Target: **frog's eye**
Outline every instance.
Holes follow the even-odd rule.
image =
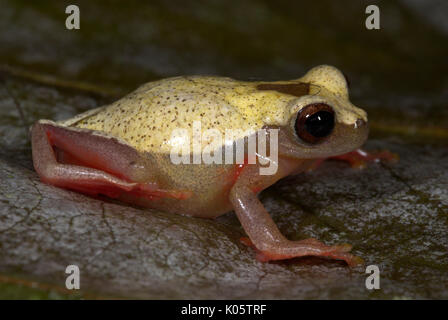
[[[329,135],[333,131],[335,119],[334,118],[334,111],[329,105],[322,103],[314,103],[306,106],[300,110],[296,118],[295,127],[296,133],[299,138],[308,143],[315,144],[319,142]]]

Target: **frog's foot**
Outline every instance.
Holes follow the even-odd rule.
[[[342,155],[330,157],[326,159],[317,159],[308,170],[314,170],[318,168],[325,160],[330,159],[345,161],[349,163],[352,168],[356,168],[361,169],[365,168],[369,162],[376,162],[385,161],[391,163],[397,162],[399,158],[397,154],[390,152],[386,150],[374,152],[368,152],[361,149],[357,149],[353,151]]]
[[[244,237],[239,240],[246,245],[252,248],[256,251],[256,259],[261,262],[265,262],[279,260],[284,260],[299,257],[310,256],[323,257],[338,260],[343,260],[350,266],[362,265],[363,261],[361,258],[349,253],[352,247],[351,245],[347,244],[332,246],[328,246],[317,240],[318,239],[311,238],[299,241],[288,241],[288,245],[277,248],[279,249],[274,248],[263,250],[257,249],[250,239],[246,237]]]

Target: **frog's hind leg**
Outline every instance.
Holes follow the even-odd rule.
[[[33,164],[42,181],[56,186],[70,189],[93,195],[103,194],[116,199],[124,192],[151,199],[163,197],[177,197],[177,193],[159,189],[157,184],[149,179],[147,168],[136,165],[140,158],[136,150],[116,139],[104,136],[94,131],[63,127],[49,121],[40,121],[33,125],[31,132],[32,142]]]

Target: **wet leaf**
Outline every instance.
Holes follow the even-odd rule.
[[[0,288],[4,297],[57,299],[66,298],[153,298],[157,299],[272,298],[306,299],[347,298],[447,298],[448,268],[448,115],[446,105],[448,92],[446,54],[447,34],[444,27],[437,28],[431,19],[402,2],[381,2],[383,29],[377,33],[364,30],[364,3],[347,7],[328,0],[322,4],[260,1],[252,0],[239,7],[236,2],[226,1],[184,5],[176,1],[145,4],[135,1],[123,2],[79,1],[82,19],[80,32],[64,29],[65,1],[40,1],[39,6],[6,0],[0,12]],[[32,167],[28,125],[41,118],[60,120],[111,101],[145,81],[178,74],[199,73],[217,74],[243,78],[287,79],[299,77],[306,69],[320,63],[335,64],[350,76],[353,102],[368,109],[373,133],[366,149],[386,149],[401,155],[398,164],[375,163],[362,170],[351,169],[344,163],[329,161],[315,171],[282,180],[262,193],[261,198],[284,234],[293,239],[316,237],[330,244],[347,242],[354,245],[354,252],[381,269],[381,290],[366,290],[364,268],[350,269],[342,262],[313,258],[305,258],[267,264],[255,261],[253,252],[238,241],[245,234],[233,212],[212,221],[133,207],[104,198],[93,198],[40,183]],[[71,293],[65,289],[65,267],[77,264],[81,271],[81,292]]]

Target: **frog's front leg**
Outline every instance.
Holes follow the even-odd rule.
[[[398,161],[399,157],[398,155],[393,153],[386,150],[379,151],[375,151],[371,152],[358,148],[358,149],[342,155],[330,157],[329,159],[339,160],[343,161],[347,161],[351,167],[356,168],[365,168],[368,162],[378,162],[383,160],[392,163]]]
[[[352,151],[341,155],[324,158],[315,160],[309,168],[309,170],[315,170],[320,167],[323,162],[327,160],[338,160],[347,162],[352,168],[363,169],[366,167],[369,162],[377,162],[384,161],[388,163],[393,163],[399,160],[399,156],[397,154],[390,152],[386,150],[378,151],[367,151],[363,149],[359,148]]]
[[[347,244],[332,246],[328,246],[317,240],[312,238],[299,241],[292,241],[287,239],[283,236],[257,196],[248,186],[237,182],[232,189],[230,193],[230,200],[237,215],[244,229],[249,237],[249,239],[243,239],[246,244],[257,250],[257,259],[260,261],[280,260],[306,256],[317,256],[346,261],[348,265],[353,266],[362,263],[362,259],[349,253],[351,246]]]

